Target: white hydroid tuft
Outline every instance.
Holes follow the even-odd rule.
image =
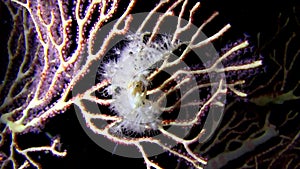
[[[116,126],[115,129],[118,133],[122,130],[131,131],[139,133],[142,133],[146,130],[157,130],[157,124],[160,123],[159,117],[161,113],[156,102],[155,101],[146,99],[147,92],[147,88],[149,84],[147,77],[150,73],[150,69],[155,69],[154,65],[158,62],[164,60],[166,56],[174,49],[174,45],[171,44],[171,36],[163,35],[160,40],[146,44],[143,34],[134,34],[127,36],[129,42],[121,49],[115,49],[116,53],[119,57],[115,60],[108,61],[104,66],[103,76],[111,82],[110,86],[107,87],[107,93],[112,96],[113,101],[110,106],[112,110],[118,114],[123,119],[121,123]]]

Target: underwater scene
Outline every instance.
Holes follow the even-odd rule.
[[[143,169],[300,169],[300,88],[300,2],[295,0],[281,1],[266,1],[184,0],[0,0],[0,169],[95,169],[106,168],[117,169],[122,168]]]

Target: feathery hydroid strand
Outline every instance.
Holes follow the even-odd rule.
[[[142,133],[146,130],[157,130],[157,124],[160,123],[159,117],[161,113],[157,104],[155,101],[148,100],[146,97],[147,93],[147,88],[149,84],[147,77],[152,69],[156,69],[154,65],[158,62],[163,61],[167,55],[171,53],[176,48],[176,44],[171,44],[171,35],[160,35],[160,39],[150,43],[146,43],[147,33],[143,34],[132,34],[127,36],[126,38],[129,42],[121,49],[115,49],[115,54],[118,55],[117,59],[111,59],[103,65],[103,77],[110,81],[110,85],[106,89],[107,93],[112,96],[113,101],[110,106],[111,109],[123,118],[122,122],[112,130],[119,132],[124,129],[138,133]]]

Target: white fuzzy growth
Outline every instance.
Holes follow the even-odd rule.
[[[166,55],[172,51],[171,38],[167,36],[163,37],[161,42],[154,42],[148,46],[143,41],[143,35],[134,34],[127,37],[130,41],[123,49],[119,51],[119,57],[117,61],[112,60],[105,64],[104,69],[104,77],[110,80],[111,84],[107,89],[108,95],[109,93],[114,101],[111,104],[111,108],[124,120],[114,129],[119,130],[124,129],[127,131],[132,131],[141,133],[148,129],[156,129],[159,122],[160,122],[159,117],[161,113],[156,103],[146,99],[146,95],[147,87],[149,83],[146,78],[150,74],[149,69],[156,63],[165,59]]]

